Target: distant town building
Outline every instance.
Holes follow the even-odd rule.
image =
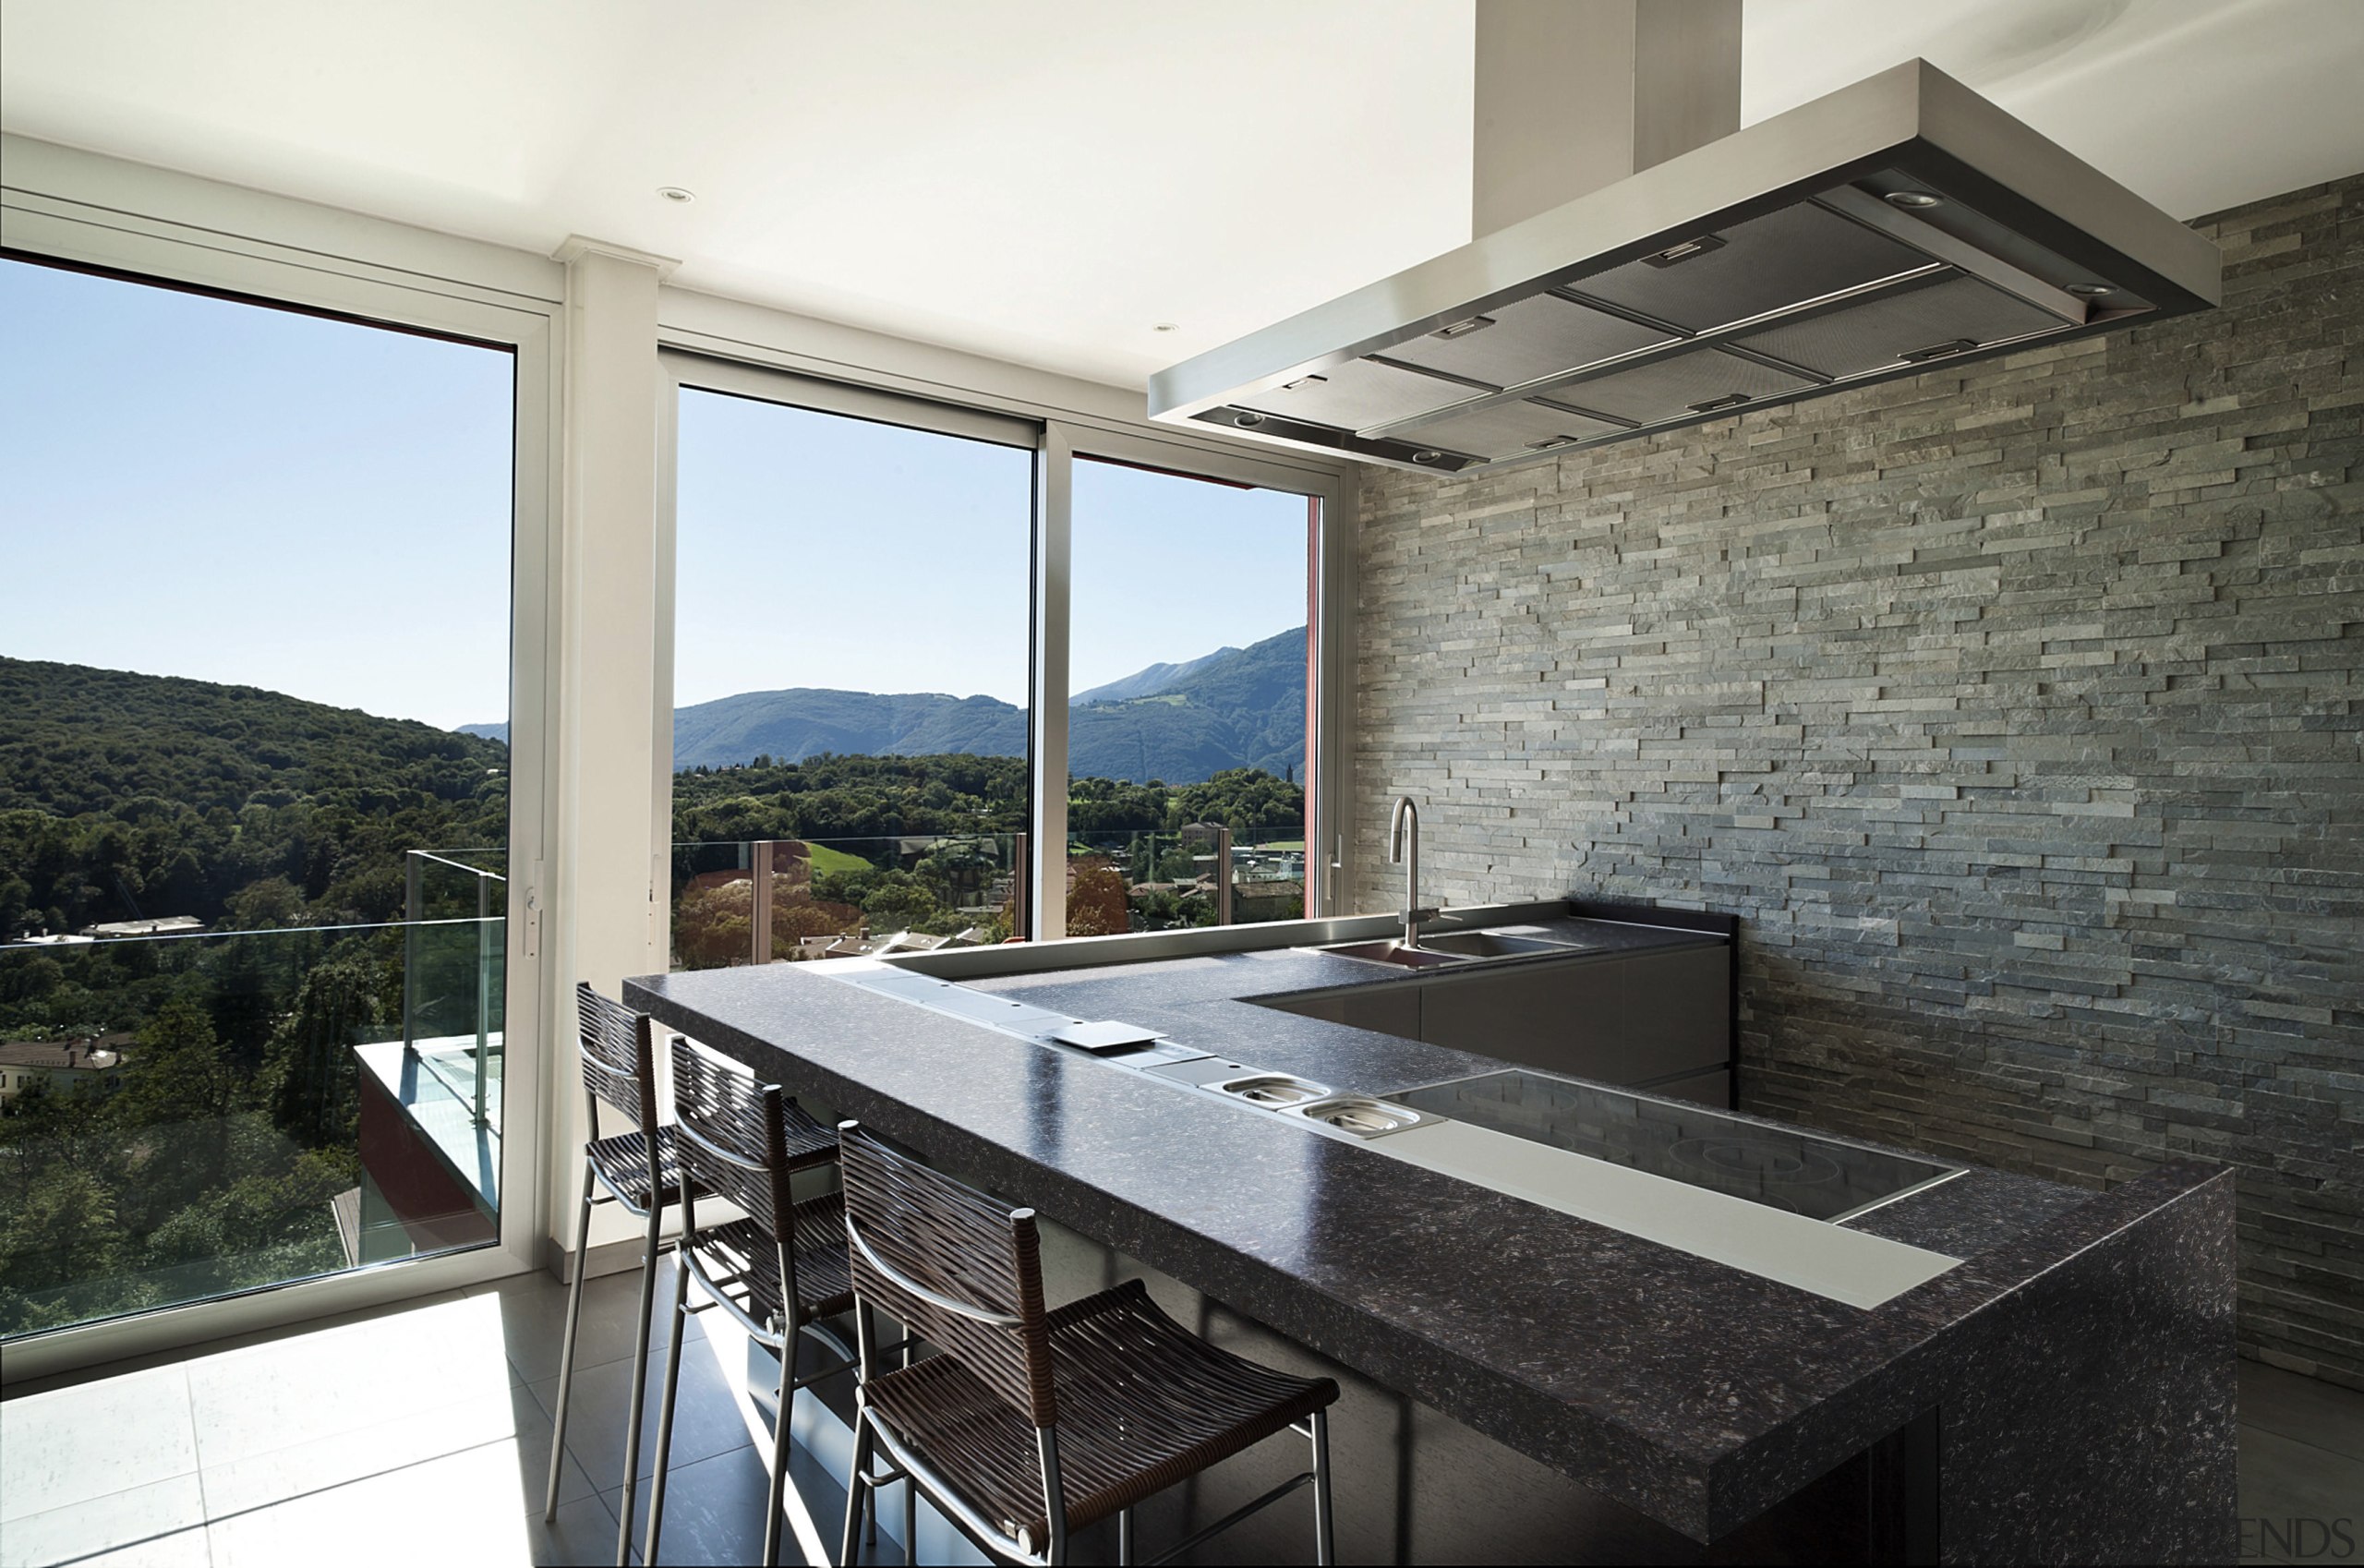
[[[195,916],[177,915],[96,924],[82,928],[81,935],[94,939],[104,939],[179,935],[202,931],[206,923]]]
[[[110,1086],[125,1063],[122,1048],[130,1037],[114,1034],[59,1041],[14,1041],[0,1043],[0,1109],[4,1109],[21,1093],[38,1083],[46,1082],[55,1091]]]

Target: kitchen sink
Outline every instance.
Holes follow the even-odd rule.
[[[1435,950],[1425,945],[1417,947],[1407,947],[1398,939],[1381,939],[1325,947],[1316,950],[1353,959],[1393,964],[1408,969],[1422,969],[1464,963],[1470,960],[1463,957]]]
[[[1447,932],[1421,938],[1417,946],[1407,946],[1399,939],[1388,938],[1330,946],[1317,949],[1326,953],[1417,970],[1507,959],[1570,954],[1586,950],[1582,943],[1486,930]]]
[[[1321,1100],[1294,1108],[1294,1114],[1360,1138],[1372,1138],[1417,1126],[1431,1118],[1409,1107],[1368,1096],[1348,1094]]]
[[[1333,1093],[1329,1087],[1285,1073],[1257,1073],[1219,1082],[1216,1086],[1219,1092],[1258,1104],[1274,1108],[1287,1107],[1322,1099]]]
[[[1498,959],[1566,953],[1583,950],[1584,944],[1527,935],[1514,935],[1493,931],[1479,930],[1441,934],[1421,938],[1421,950],[1444,953],[1468,959]]]

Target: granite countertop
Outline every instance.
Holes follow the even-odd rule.
[[[2008,1294],[2212,1178],[2202,1166],[2170,1165],[2104,1195],[1981,1170],[1873,1212],[1854,1227],[1963,1258],[1961,1265],[1874,1309],[1859,1309],[1336,1140],[1104,1064],[841,983],[817,965],[768,965],[627,981],[628,1004],[983,1183],[1694,1537],[1712,1540],[1915,1416],[1937,1396],[1932,1379],[1966,1375],[1940,1352],[1948,1335]],[[1498,1068],[1496,1060],[1258,1007],[1241,997],[1397,980],[1381,966],[1315,953],[1273,949],[968,982],[1076,1018],[1121,1018],[1222,1055],[1362,1091],[1384,1092]],[[1695,933],[1623,929],[1618,951],[1722,940]]]

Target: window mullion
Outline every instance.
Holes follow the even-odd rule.
[[[1032,804],[1029,881],[1032,888],[1031,935],[1037,940],[1057,939],[1066,934],[1068,768],[1068,653],[1073,445],[1067,427],[1055,422],[1044,426],[1038,463],[1034,550],[1030,765]]]

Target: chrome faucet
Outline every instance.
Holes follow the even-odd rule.
[[[1418,901],[1418,822],[1417,809],[1410,796],[1398,796],[1392,806],[1390,862],[1406,865],[1405,904],[1403,915],[1402,946],[1410,948],[1417,948],[1419,923],[1440,913],[1436,908],[1422,908]]]

